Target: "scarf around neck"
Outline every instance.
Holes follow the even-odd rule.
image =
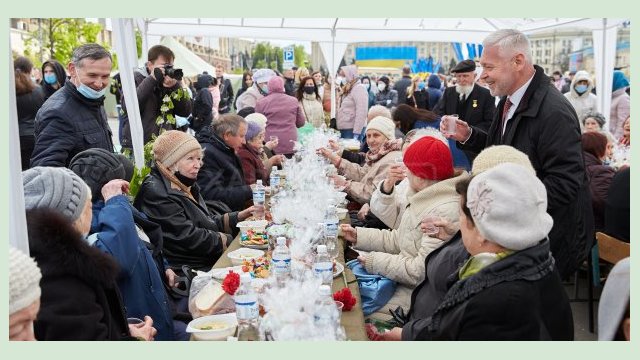
[[[393,151],[400,151],[401,147],[401,139],[396,139],[392,140],[388,140],[379,147],[378,149],[374,150],[370,149],[365,155],[366,159],[366,164],[370,166],[385,156],[389,153]]]

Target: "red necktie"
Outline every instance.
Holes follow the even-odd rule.
[[[504,135],[505,129],[505,124],[507,120],[507,116],[511,107],[514,104],[509,100],[511,99],[507,99],[504,104],[502,116],[501,127],[500,129],[501,133],[501,137],[505,136]]]

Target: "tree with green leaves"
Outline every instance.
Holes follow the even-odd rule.
[[[70,61],[73,49],[85,43],[94,43],[98,42],[98,36],[102,29],[102,25],[97,23],[91,23],[81,18],[50,18],[46,19],[41,19],[39,28],[31,31],[25,42],[26,48],[25,55],[34,59],[39,66],[43,61],[52,58],[65,65]],[[101,43],[102,46],[109,48],[107,44]]]

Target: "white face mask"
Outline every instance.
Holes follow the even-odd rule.
[[[380,91],[384,91],[386,88],[386,84],[384,83],[378,83],[377,86]]]
[[[341,76],[337,76],[336,79],[336,83],[338,86],[342,86],[345,82],[345,78]]]

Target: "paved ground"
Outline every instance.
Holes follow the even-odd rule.
[[[586,341],[593,341],[597,340],[597,334],[589,332],[588,323],[588,306],[586,301],[582,302],[572,302],[571,305],[573,313],[575,336],[575,340]],[[587,300],[587,288],[586,273],[583,273],[579,280],[579,298]],[[113,141],[117,149],[120,147],[118,139],[118,118],[109,118],[109,124],[114,134]],[[574,298],[574,285],[572,281],[571,283],[565,283],[565,288],[570,299]],[[597,329],[597,310],[598,302],[596,301],[594,305],[594,328]],[[600,289],[596,288],[594,297],[599,298]]]

